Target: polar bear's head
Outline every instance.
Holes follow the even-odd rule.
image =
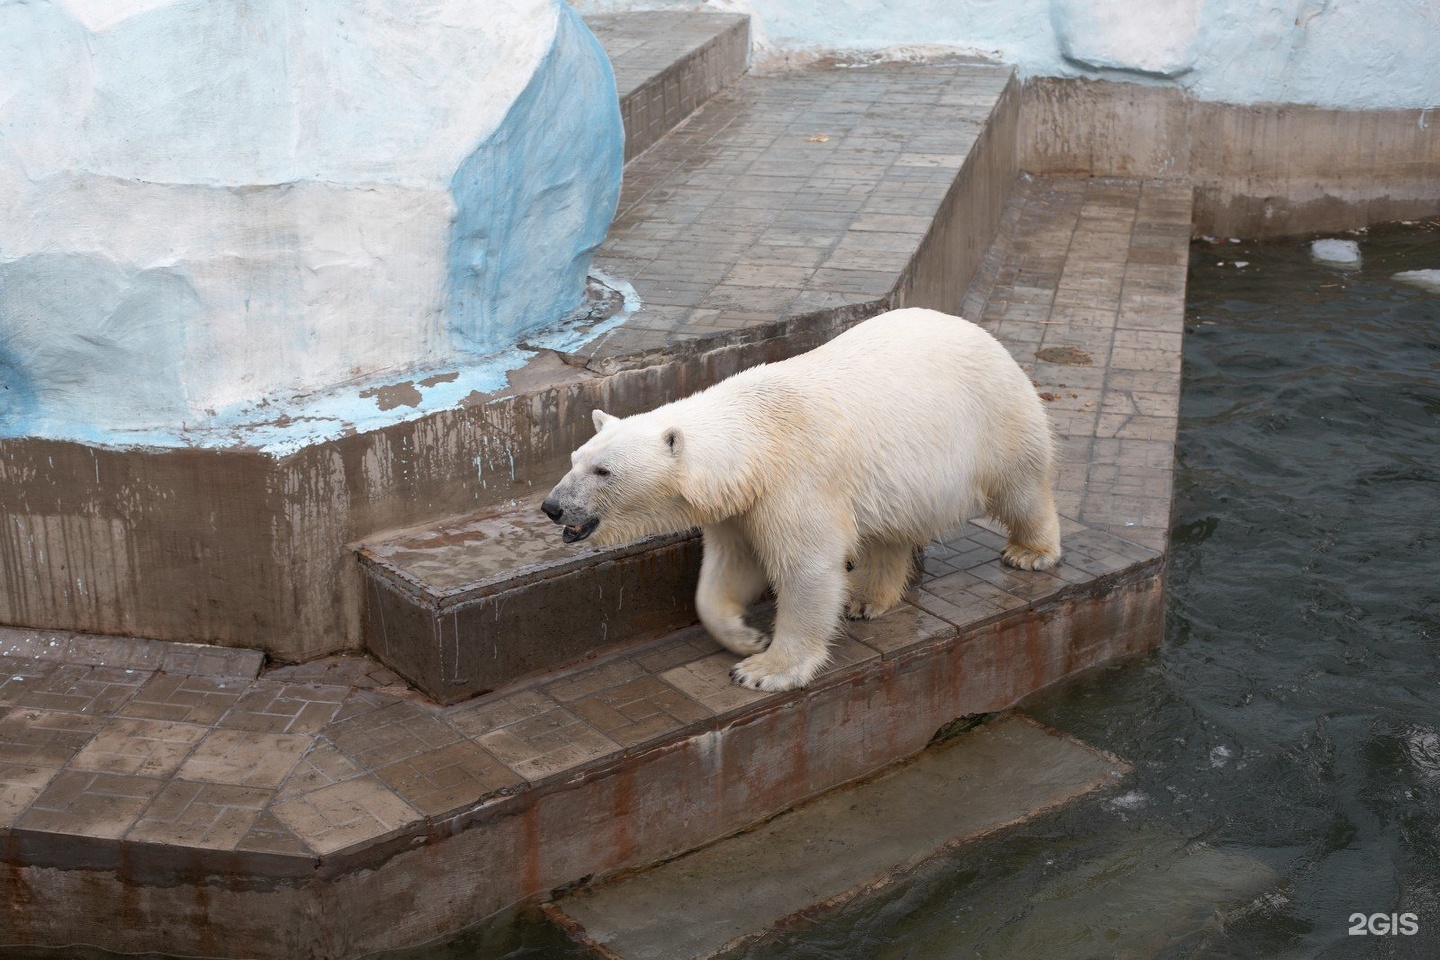
[[[600,544],[618,544],[645,536],[682,531],[699,523],[694,506],[686,497],[685,438],[679,426],[661,414],[663,410],[621,419],[597,410],[592,415],[597,434],[572,454],[572,468],[543,501],[542,509],[552,521],[564,527],[563,540],[569,544],[594,536]]]

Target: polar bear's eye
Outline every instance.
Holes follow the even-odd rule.
[[[611,472],[606,468],[599,466],[593,467],[593,473],[597,476],[604,478],[610,476]]]

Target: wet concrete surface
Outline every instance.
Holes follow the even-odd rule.
[[[1127,771],[1125,764],[1012,715],[989,723],[856,787],[833,793],[779,816],[756,829],[635,875],[568,895],[552,904],[547,911],[578,938],[624,960],[670,960],[712,957],[772,929],[885,886],[927,858],[1120,782]]]

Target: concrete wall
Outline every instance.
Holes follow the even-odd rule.
[[[582,303],[590,255],[603,239],[618,198],[623,138],[610,63],[576,14],[559,0],[442,0],[418,6],[371,0],[264,0],[239,6],[166,0],[57,0],[0,6],[0,282],[0,437],[37,436],[111,445],[257,446],[252,425],[284,420],[302,444],[311,409],[292,398],[395,371],[433,368],[512,346],[520,334],[554,322]],[[353,418],[387,409],[383,401],[355,391]]]
[[[1346,109],[1424,108],[1440,105],[1440,71],[1434,67],[1440,43],[1440,6],[1429,0],[1115,0],[785,0],[709,0],[700,6],[753,13],[756,33],[770,52],[884,48],[888,46],[942,44],[987,54],[1018,66],[1023,77],[1122,79],[1187,91],[1199,100],[1235,103],[1298,103]],[[686,0],[581,0],[582,10],[697,6]]]
[[[1298,105],[1231,105],[1198,100],[1178,89],[1136,84],[1038,78],[1026,83],[1020,112],[1020,168],[1033,173],[1188,179],[1195,186],[1194,231],[1202,235],[1261,237],[1347,229],[1379,222],[1440,214],[1440,128],[1423,109],[1345,110]]]

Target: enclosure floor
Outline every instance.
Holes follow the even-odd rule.
[[[634,318],[575,352],[574,358],[603,370],[606,362],[667,351],[682,341],[724,336],[819,311],[879,304],[892,297],[941,214],[957,178],[1014,74],[1001,63],[931,63],[828,65],[778,75],[748,76],[719,94],[627,168],[616,218],[595,266],[633,284],[644,306]]]
[[[493,800],[545,787],[579,771],[715,730],[772,700],[803,701],[806,694],[764,694],[734,686],[727,673],[734,659],[695,627],[660,641],[449,708],[432,706],[368,659],[348,656],[255,674],[253,663],[206,670],[125,651],[126,640],[70,663],[31,656],[49,635],[8,630],[12,654],[0,660],[0,776],[11,863],[62,866],[116,862],[190,865],[273,876],[308,876],[324,858],[372,851],[378,865],[391,838],[418,835]],[[821,684],[886,658],[916,654],[1000,617],[1038,607],[1161,557],[1177,397],[1188,189],[1174,184],[1091,180],[1021,181],[964,309],[990,327],[1033,370],[1062,434],[1061,481],[1066,560],[1054,573],[1019,573],[999,565],[1000,532],[974,523],[953,540],[933,545],[909,604],[841,639]],[[252,863],[231,853],[266,854]]]
[[[1000,339],[1032,377],[1045,400],[1060,442],[1061,464],[1056,501],[1062,514],[1163,552],[1167,540],[1179,399],[1185,289],[1193,192],[1188,182],[1020,177],[1002,217],[1000,228],[959,310]]]

